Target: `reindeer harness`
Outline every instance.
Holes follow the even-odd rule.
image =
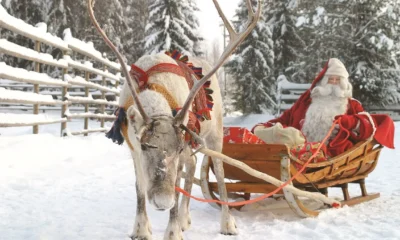
[[[154,74],[166,72],[175,74],[185,78],[190,90],[194,85],[193,75],[198,79],[202,79],[202,68],[194,67],[192,63],[188,62],[188,56],[182,56],[178,51],[174,51],[171,53],[166,51],[166,54],[173,58],[178,65],[167,63],[158,64],[145,71],[133,64],[132,63],[130,74],[136,80],[139,87],[139,91],[150,90],[160,93],[167,101],[171,109],[174,117],[180,109],[181,109],[176,100],[168,91],[164,86],[154,83],[148,83],[149,77]],[[207,81],[196,96],[192,106],[192,111],[189,111],[189,119],[187,127],[194,132],[200,133],[200,121],[210,120],[211,116],[210,112],[213,106],[213,100],[211,95],[213,92],[210,88],[210,81]],[[105,135],[120,145],[126,140],[129,147],[133,150],[133,146],[128,137],[128,131],[126,115],[127,109],[135,103],[132,96],[123,104],[125,105],[118,107],[115,113],[117,117],[110,131]],[[195,143],[191,138],[191,134],[187,133],[185,135],[185,140],[195,147]]]

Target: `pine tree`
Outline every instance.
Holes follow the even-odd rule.
[[[202,40],[203,42],[204,38],[200,36],[198,29],[200,25],[199,21],[194,13],[200,10],[199,9],[196,4],[195,0],[186,0],[188,1],[187,5],[183,5],[182,9],[182,13],[186,22],[187,26],[186,25],[185,31],[189,39],[193,41],[193,53],[195,56],[199,56],[203,55],[203,52],[201,48]]]
[[[329,12],[325,18],[331,32],[330,38],[326,38],[324,44],[327,44],[325,51],[333,57],[339,57],[344,63],[350,75],[350,80],[353,86],[353,96],[361,101],[366,105],[383,105],[389,103],[399,102],[400,98],[400,94],[395,90],[399,74],[396,70],[396,63],[393,58],[396,49],[393,40],[399,35],[399,24],[398,17],[394,14],[389,0],[366,0],[361,2],[354,0],[347,1],[331,2],[326,8]]]
[[[329,40],[330,32],[328,32],[333,30],[327,26],[324,21],[324,17],[325,9],[323,3],[326,1],[302,0],[304,1],[299,1],[296,10],[297,21],[295,26],[300,39],[304,40],[305,45],[303,49],[298,49],[302,56],[293,65],[293,73],[291,77],[291,81],[305,83],[310,83],[321,69],[323,65],[329,57],[326,48],[330,46],[324,41]]]
[[[126,0],[125,16],[127,23],[128,28],[126,33],[124,37],[124,47],[125,53],[127,57],[132,63],[137,61],[136,60],[144,54],[145,51],[144,46],[145,31],[148,20],[148,0]]]
[[[273,34],[272,38],[274,43],[274,52],[275,56],[274,61],[274,76],[276,79],[279,75],[283,74],[287,77],[289,81],[300,81],[297,79],[305,76],[298,75],[299,70],[300,70],[297,63],[302,59],[304,50],[306,44],[304,40],[299,36],[298,29],[296,26],[297,18],[297,5],[298,0],[288,0],[282,1],[276,0],[272,0],[265,9],[264,17],[266,17],[268,24],[270,24],[273,30]]]
[[[275,92],[275,86],[273,76],[272,78],[274,55],[273,50],[272,33],[263,16],[262,16],[255,28],[238,48],[232,60],[225,65],[225,70],[235,79],[236,90],[233,95],[235,108],[244,114],[255,113],[260,113],[267,109],[271,108],[272,104],[267,97]],[[236,29],[244,29],[247,19],[248,10],[245,1],[241,1],[235,15],[239,20],[236,25]],[[256,5],[256,1],[252,1],[253,5]]]
[[[169,51],[178,50],[184,54],[195,55],[200,53],[197,48],[198,42],[203,39],[196,37],[198,34],[196,30],[197,20],[192,16],[188,16],[196,9],[193,1],[169,0],[152,0],[149,5],[149,22],[146,28],[145,49],[147,54],[152,54],[167,50]]]

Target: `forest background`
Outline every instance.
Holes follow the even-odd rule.
[[[366,107],[374,105],[386,106],[400,103],[400,42],[400,1],[394,0],[265,0],[262,17],[255,29],[218,74],[224,99],[226,113],[238,111],[244,114],[269,112],[274,113],[276,108],[274,103],[278,81],[284,79],[298,83],[310,83],[329,58],[336,57],[344,62],[348,70],[354,91],[354,97],[362,102]],[[206,35],[205,31],[200,31],[202,21],[199,21],[200,12],[199,5],[201,0],[97,0],[96,5],[97,18],[111,39],[123,53],[128,63],[134,63],[140,56],[167,50],[178,50],[187,55],[205,57],[211,64],[216,61],[225,44],[219,40],[225,35],[222,26],[218,32],[213,31]],[[1,3],[11,15],[33,25],[42,22],[47,23],[47,31],[62,38],[65,30],[69,28],[74,37],[94,44],[96,49],[107,54],[110,59],[115,60],[114,56],[97,34],[92,26],[86,10],[86,1],[46,0],[3,0]],[[247,19],[247,12],[244,0],[234,1],[236,10],[231,20],[237,30],[243,28]],[[10,65],[30,69],[34,68],[32,63],[0,54],[0,60]],[[30,41],[1,28],[1,37],[24,46],[33,45]],[[59,50],[48,47],[43,50],[58,58],[63,54]],[[54,77],[62,73],[50,68],[41,69]],[[257,1],[252,0],[255,6]],[[214,35],[215,40],[210,41]]]

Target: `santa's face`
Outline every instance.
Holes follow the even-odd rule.
[[[341,84],[340,83],[341,77],[339,76],[334,75],[332,76],[327,76],[328,78],[328,84],[337,85]]]
[[[311,92],[311,97],[313,98],[324,97],[330,96],[340,98],[348,98],[352,96],[352,92],[351,94],[352,89],[350,84],[343,77],[337,76],[325,76],[321,81]]]

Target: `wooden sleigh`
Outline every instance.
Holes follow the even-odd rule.
[[[365,181],[367,177],[375,168],[379,158],[380,152],[383,147],[373,140],[360,142],[347,151],[340,155],[323,162],[309,164],[303,173],[299,174],[292,183],[296,187],[300,189],[312,192],[320,192],[328,196],[328,188],[341,188],[343,193],[343,198],[342,205],[353,205],[380,197],[380,193],[368,194],[366,190]],[[275,145],[231,143],[224,143],[223,150],[223,154],[240,161],[254,169],[272,176],[285,182],[295,175],[298,171],[293,163],[305,164],[289,155],[289,149],[284,145]],[[237,194],[248,200],[253,193],[261,194],[270,193],[278,187],[251,176],[240,169],[224,163],[224,170],[228,195]],[[201,174],[201,180],[200,184],[205,198],[210,199],[220,199],[213,193],[218,192],[217,183],[209,180],[210,171],[213,171],[212,161],[208,156],[203,159]],[[302,217],[313,217],[318,215],[320,211],[311,209],[305,206],[299,198],[288,191],[283,190],[278,193],[283,193],[286,200],[293,211]],[[361,196],[351,197],[348,188],[348,184],[358,184],[361,189]]]

